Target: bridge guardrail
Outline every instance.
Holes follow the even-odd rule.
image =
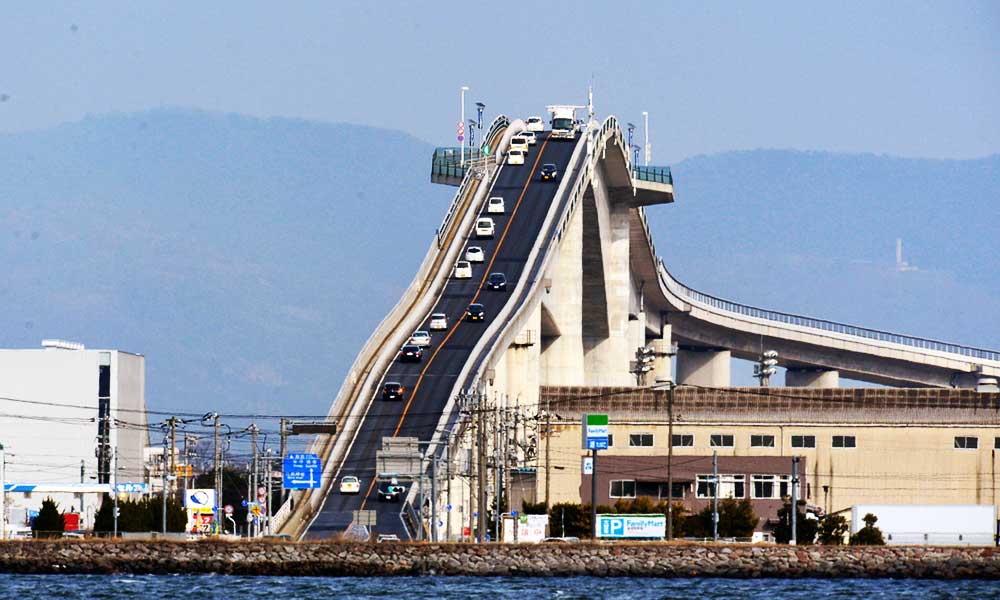
[[[637,166],[632,167],[633,177],[638,180],[658,183],[673,184],[672,174],[669,166]]]
[[[915,348],[934,351],[977,359],[1000,362],[1000,351],[991,350],[914,336],[900,334],[812,317],[761,308],[724,299],[702,292],[682,283],[674,277],[666,267],[663,260],[657,254],[644,209],[640,208],[638,212],[647,241],[667,289],[686,302],[697,302],[717,309],[744,316],[865,339],[889,343]]]

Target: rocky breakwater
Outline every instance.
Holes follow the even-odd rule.
[[[578,544],[510,545],[426,544],[395,543],[379,544],[236,542],[120,542],[86,541],[13,541],[0,543],[0,571],[22,573],[217,573],[253,575],[315,575],[340,576],[393,575],[506,575],[551,576],[580,575],[674,577],[803,577],[1000,578],[1000,554],[996,548],[769,546],[658,543],[607,545]]]

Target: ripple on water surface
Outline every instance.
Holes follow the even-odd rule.
[[[829,580],[811,579],[670,579],[571,577],[536,578],[412,577],[327,578],[315,577],[253,577],[210,575],[108,575],[22,575],[0,574],[0,597],[21,600],[49,599],[192,598],[196,600],[269,597],[284,600],[311,600],[337,598],[463,599],[477,597],[525,600],[535,598],[622,598],[662,599],[685,598],[783,598],[808,600],[831,599],[930,599],[1000,598],[1000,583],[974,580],[944,581],[852,579]]]

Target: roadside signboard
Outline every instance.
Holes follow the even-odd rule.
[[[287,455],[283,460],[283,481],[285,489],[302,489],[319,488],[322,471],[321,462],[317,454],[293,453]]]
[[[546,529],[548,525],[548,515],[536,515],[532,514],[526,515],[512,515],[509,517],[504,516],[503,531],[503,543],[537,543],[545,538]]]
[[[582,420],[583,449],[588,450],[603,450],[608,449],[609,422],[607,414],[584,414]]]
[[[665,537],[666,527],[666,516],[662,514],[639,514],[633,515],[611,514],[598,514],[598,537],[608,539],[661,539]]]
[[[198,533],[212,533],[215,525],[216,496],[214,489],[188,489],[185,495],[184,500],[187,517],[186,531]]]
[[[226,504],[224,508],[224,511],[226,515],[232,515],[234,511],[234,507],[231,505]]]
[[[583,475],[593,475],[593,461],[592,457],[583,457]]]
[[[115,491],[119,493],[144,493],[148,491],[148,485],[144,483],[122,482],[115,485]]]

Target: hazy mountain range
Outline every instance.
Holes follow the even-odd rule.
[[[47,130],[0,135],[0,259],[2,263],[0,347],[39,347],[40,339],[55,337],[147,355],[147,398],[151,409],[195,411],[325,413],[359,347],[411,280],[455,189],[429,184],[431,145],[401,132],[350,125],[246,117],[182,110],[161,110],[138,114],[99,116]],[[997,205],[1000,182],[1000,155],[972,161],[911,160],[881,156],[762,150],[689,158],[674,167],[678,203],[649,210],[658,249],[678,279],[716,295],[769,307],[989,347],[1000,347],[1000,227]],[[895,238],[903,237],[905,258],[917,271],[895,271]]]

